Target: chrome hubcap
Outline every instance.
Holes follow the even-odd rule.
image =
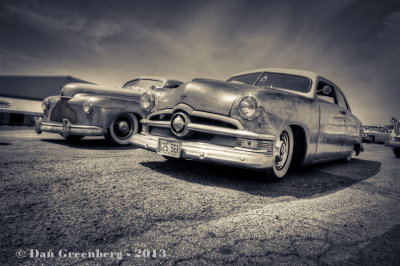
[[[127,122],[125,121],[120,121],[118,124],[118,130],[122,133],[124,134],[128,132],[126,131],[129,131],[129,126]]]
[[[288,157],[290,141],[289,143],[289,137],[287,133],[286,132],[282,132],[282,133],[280,136],[280,141],[282,142],[280,148],[277,158],[275,166],[278,170],[281,170],[285,165]]]

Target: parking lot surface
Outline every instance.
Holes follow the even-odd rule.
[[[170,265],[235,264],[294,264],[309,265],[332,264],[392,265],[400,263],[400,161],[389,148],[376,144],[365,144],[365,151],[349,163],[331,162],[293,170],[282,182],[269,182],[261,172],[196,162],[168,160],[157,154],[131,146],[121,147],[108,146],[102,138],[87,137],[74,144],[55,134],[36,135],[31,128],[16,130],[6,127],[0,129],[0,239],[2,254],[0,264],[8,265],[13,264],[117,264],[121,265],[144,264]],[[88,257],[90,252],[97,257]]]

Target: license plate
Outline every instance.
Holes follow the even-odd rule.
[[[180,141],[176,141],[164,139],[159,139],[158,141],[158,145],[157,152],[162,155],[178,158],[180,158],[181,153],[181,149],[182,145]]]

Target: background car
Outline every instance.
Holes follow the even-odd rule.
[[[394,118],[392,118],[392,122],[394,126],[394,127],[391,133],[390,140],[386,142],[385,141],[385,146],[390,147],[392,148],[394,153],[397,158],[400,158],[400,122],[398,119]]]
[[[74,83],[65,85],[61,91],[61,95],[47,97],[42,101],[43,117],[37,118],[35,122],[35,127],[36,133],[46,132],[59,133],[68,140],[78,140],[85,136],[99,136],[103,135],[110,143],[120,145],[126,145],[130,143],[130,137],[134,134],[140,131],[140,125],[138,121],[145,116],[147,111],[140,107],[139,100],[144,91],[152,91],[152,96],[161,94],[165,90],[174,89],[181,85],[181,81],[157,77],[144,77],[134,79],[128,82],[120,89],[112,88],[104,88],[99,86],[81,83]]]
[[[132,137],[133,144],[159,153],[167,158],[178,158],[204,161],[262,170],[266,169],[270,178],[278,180],[285,176],[290,165],[297,164],[303,165],[330,160],[343,159],[350,162],[354,152],[357,156],[362,149],[361,121],[353,115],[343,92],[332,82],[312,72],[298,70],[273,68],[248,71],[234,75],[226,81],[196,79],[179,87],[175,90],[163,93],[147,118],[141,120],[142,132]]]
[[[384,143],[385,141],[389,141],[390,137],[390,133],[388,129],[386,127],[380,126],[364,126],[363,129],[363,136],[362,140],[369,143]]]

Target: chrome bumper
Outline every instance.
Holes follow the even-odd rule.
[[[386,147],[399,148],[400,148],[400,142],[398,142],[386,141],[385,144]]]
[[[261,170],[273,167],[274,163],[273,155],[268,156],[264,153],[259,151],[252,151],[248,149],[243,149],[228,147],[205,143],[188,141],[182,140],[182,149],[180,158],[192,160],[197,160],[227,165]],[[138,134],[132,137],[131,143],[145,149],[157,152],[159,136]],[[162,137],[162,139],[168,139],[176,141],[175,139]]]
[[[63,119],[63,123],[47,122],[43,122],[42,118],[35,118],[35,130],[37,134],[41,134],[43,132],[59,133],[66,137],[70,135],[94,136],[101,136],[106,134],[107,130],[103,128],[95,126],[76,125],[72,125],[68,119]]]

